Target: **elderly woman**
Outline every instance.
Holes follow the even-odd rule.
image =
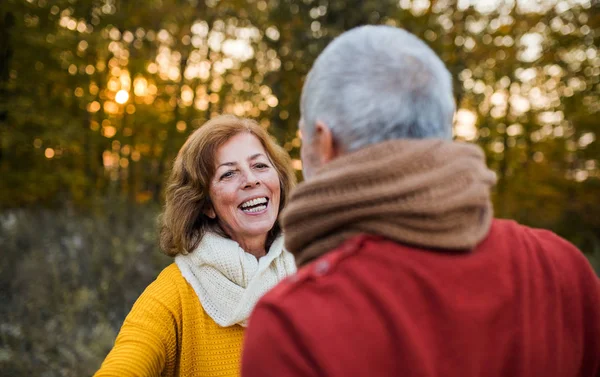
[[[255,121],[229,116],[219,116],[209,121],[191,135],[178,153],[166,190],[166,205],[162,216],[161,245],[164,252],[175,259],[140,296],[125,320],[114,346],[95,376],[239,376],[242,339],[249,315],[258,299],[281,280],[295,272],[294,258],[284,250],[278,216],[285,205],[295,181],[289,157]]]

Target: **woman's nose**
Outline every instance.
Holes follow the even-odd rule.
[[[260,181],[251,171],[246,173],[245,178],[246,178],[244,187],[247,188],[260,185]]]

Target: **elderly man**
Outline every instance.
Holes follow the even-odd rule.
[[[333,41],[316,61],[304,85],[301,104],[302,160],[306,180],[293,194],[282,220],[287,246],[302,268],[297,276],[281,283],[261,300],[249,321],[242,366],[242,377],[297,376],[419,376],[470,377],[478,376],[543,377],[600,376],[600,282],[583,255],[574,246],[552,233],[493,218],[490,190],[496,175],[486,167],[484,154],[477,146],[450,141],[454,106],[450,74],[435,53],[415,36],[396,28],[367,26],[351,30]]]

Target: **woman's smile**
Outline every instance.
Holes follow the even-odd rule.
[[[257,215],[265,213],[268,206],[268,201],[269,201],[267,197],[260,197],[256,198],[250,199],[243,203],[239,206],[240,210],[246,214]]]

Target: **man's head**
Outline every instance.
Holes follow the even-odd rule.
[[[300,129],[303,137],[302,156],[305,177],[309,179],[320,166],[339,155],[357,150],[372,144],[394,139],[413,139],[436,138],[450,140],[452,135],[452,120],[455,109],[451,77],[444,64],[426,44],[413,35],[401,29],[385,26],[363,26],[344,33],[327,46],[317,59],[308,75],[302,91]]]

